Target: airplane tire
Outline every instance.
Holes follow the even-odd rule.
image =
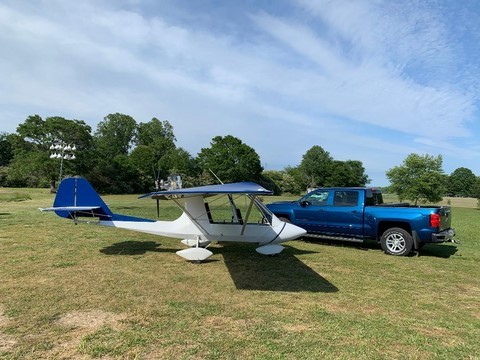
[[[385,231],[382,235],[380,243],[383,250],[386,254],[398,256],[404,256],[408,255],[411,251],[413,247],[413,240],[411,235],[405,230],[401,228],[390,228]]]

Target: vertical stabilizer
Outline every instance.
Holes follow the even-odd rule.
[[[77,215],[86,216],[98,217],[102,220],[109,220],[113,214],[105,203],[85,178],[77,177],[67,178],[61,182],[52,208],[58,216],[71,219],[75,212]]]

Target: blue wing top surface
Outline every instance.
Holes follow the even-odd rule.
[[[268,190],[257,184],[252,182],[236,182],[238,183],[220,184],[203,186],[197,187],[169,190],[154,192],[140,196],[139,198],[160,198],[164,196],[175,195],[204,195],[227,194],[238,194],[261,195],[272,195],[273,191]]]

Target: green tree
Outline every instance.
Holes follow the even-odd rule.
[[[71,120],[56,116],[54,117],[48,117],[44,120],[38,115],[28,116],[25,122],[17,127],[17,134],[30,145],[29,149],[33,148],[37,150],[48,151],[49,147],[52,143],[61,142],[72,144],[85,148],[89,147],[91,142],[91,127],[87,125],[84,121],[78,120]]]
[[[412,153],[404,160],[402,165],[393,167],[385,173],[390,181],[392,190],[399,196],[400,201],[407,199],[413,200],[416,205],[419,201],[424,202],[431,202],[435,203],[442,200],[442,195],[445,190],[445,176],[442,167],[442,155],[436,157],[428,155],[420,155]]]
[[[135,120],[131,116],[118,113],[108,115],[98,124],[94,135],[95,153],[95,164],[91,169],[88,176],[93,184],[100,192],[117,193],[129,193],[133,192],[144,185],[140,178],[140,172],[136,166],[130,160],[128,154],[136,139],[136,131],[137,125]]]
[[[48,153],[35,151],[30,152],[25,152],[20,155],[15,156],[9,167],[7,174],[7,182],[8,186],[23,187],[48,187],[53,180],[58,180],[59,173],[59,169],[55,163],[49,159]],[[55,176],[52,180],[52,174]]]
[[[129,156],[124,154],[119,154],[112,159],[108,159],[108,161],[101,161],[97,166],[93,167],[89,175],[90,182],[97,191],[101,193],[121,194],[130,193],[140,193],[146,191],[142,188],[143,184],[139,179],[138,169],[132,164]]]
[[[302,176],[304,184],[308,187],[320,187],[328,185],[328,181],[332,170],[332,166],[334,162],[333,158],[330,156],[329,152],[325,151],[321,146],[315,145],[305,153],[299,166],[299,170]]]
[[[464,167],[460,167],[453,171],[449,177],[447,181],[447,192],[452,195],[466,197],[470,197],[474,196],[474,189],[476,185],[477,179],[476,175],[469,169]]]
[[[13,158],[13,151],[11,139],[11,135],[8,134],[4,132],[0,134],[0,167],[8,166],[11,161]]]
[[[201,172],[198,166],[197,160],[190,155],[184,148],[174,148],[167,152],[158,162],[158,166],[160,177],[165,180],[168,175],[179,175],[182,177],[183,187],[191,187],[201,185],[201,182],[198,180]]]
[[[249,181],[257,181],[260,177],[261,173],[263,169],[258,155],[253,148],[245,144],[239,139],[229,135],[224,137],[218,136],[212,139],[210,148],[202,148],[197,158],[198,164],[203,171],[207,171],[210,169],[224,182]]]
[[[137,145],[130,154],[131,162],[138,170],[139,174],[139,181],[144,189],[148,189],[155,185],[156,178],[165,179],[170,173],[170,168],[165,169],[162,165],[162,161],[172,163],[168,159],[175,155],[176,148],[175,143],[176,139],[174,134],[172,125],[167,121],[161,121],[154,117],[152,120],[146,123],[140,123],[137,127],[136,143]]]
[[[101,158],[108,159],[112,159],[119,155],[127,155],[135,140],[137,123],[131,116],[118,113],[107,115],[97,126],[94,136],[97,150]]]
[[[334,160],[332,165],[331,172],[328,178],[327,182],[328,186],[351,187],[360,187],[364,186],[370,182],[369,176],[365,173],[365,170],[361,161],[352,160],[342,161]]]
[[[290,166],[288,166],[283,170],[289,177],[289,178],[293,179],[295,185],[288,190],[284,190],[293,194],[299,194],[304,193],[307,188],[308,188],[308,184],[305,182],[305,178],[299,167],[299,166],[294,167]]]
[[[145,191],[145,192],[154,187],[155,183],[156,169],[158,160],[155,155],[154,150],[149,146],[141,145],[137,145],[131,152],[128,158],[130,163],[136,170],[138,185],[142,192]]]
[[[65,161],[64,174],[84,174],[90,166],[91,156],[91,128],[82,120],[71,120],[60,117],[49,117],[44,120],[37,114],[29,117],[17,127],[17,133],[10,137],[14,157],[9,167],[8,174],[9,181],[18,186],[45,186],[58,179],[59,173],[59,160],[50,158],[50,146],[55,143],[74,144],[77,149],[75,161]]]
[[[270,170],[263,172],[263,176],[271,180],[275,184],[275,188],[270,189],[273,190],[277,193],[276,188],[278,191],[280,193],[300,194],[301,188],[297,182],[296,182],[294,177],[285,170],[281,171]]]
[[[47,127],[44,120],[38,115],[32,115],[27,118],[24,123],[20,124],[17,128],[17,134],[27,142],[27,143],[39,145],[45,145],[50,142],[47,132]]]
[[[141,123],[137,126],[137,145],[142,146],[149,146],[154,150],[154,154],[157,159],[159,159],[169,151],[175,148],[176,139],[174,134],[173,127],[167,120],[161,121],[156,118],[152,118],[151,122]]]
[[[475,184],[473,188],[472,194],[471,196],[478,199],[480,205],[480,177],[477,177],[476,180]]]

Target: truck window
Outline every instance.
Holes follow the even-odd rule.
[[[383,204],[383,200],[382,193],[377,190],[373,191],[371,189],[367,189],[366,191],[366,195],[365,204],[367,206],[378,205]]]
[[[343,191],[335,191],[333,205],[336,206],[356,206],[358,203],[359,194],[358,191],[345,191],[341,190]]]
[[[384,203],[383,198],[383,197],[382,193],[378,192],[375,192],[373,193],[374,197],[374,203],[375,205],[382,204]]]
[[[329,196],[329,191],[324,191],[320,190],[311,193],[303,198],[302,200],[305,201],[309,202],[311,205],[316,206],[322,206],[327,204],[328,194]]]

